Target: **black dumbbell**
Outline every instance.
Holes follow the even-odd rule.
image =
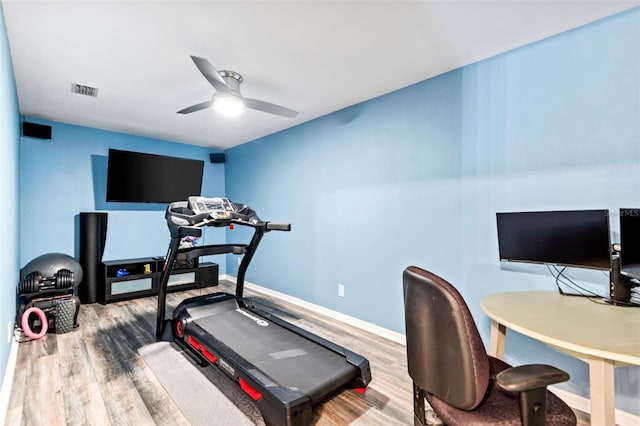
[[[68,269],[59,269],[53,277],[43,277],[39,271],[32,272],[25,276],[18,286],[19,294],[26,294],[55,289],[64,289],[73,287],[74,283],[74,272]]]
[[[69,288],[74,286],[74,272],[68,269],[61,269],[56,272],[55,278],[55,284],[57,289],[62,289]]]

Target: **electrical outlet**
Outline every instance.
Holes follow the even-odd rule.
[[[344,285],[342,284],[338,284],[338,296],[340,297],[344,297]]]
[[[14,335],[14,325],[13,321],[9,321],[7,329],[7,343],[11,343],[12,340]]]

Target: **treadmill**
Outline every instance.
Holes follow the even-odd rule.
[[[232,202],[226,198],[189,197],[188,201],[173,202],[168,206],[165,216],[171,235],[171,240],[162,271],[158,299],[156,336],[159,340],[174,341],[196,360],[201,366],[215,365],[238,384],[257,404],[267,425],[308,425],[311,420],[313,406],[343,386],[363,393],[371,378],[370,367],[367,359],[338,345],[304,330],[254,306],[251,301],[243,296],[244,278],[248,267],[264,234],[270,231],[290,231],[290,224],[278,224],[262,221],[249,206]],[[221,292],[189,298],[180,303],[173,311],[172,320],[165,319],[167,285],[176,260],[188,261],[202,256],[228,253],[243,255],[238,272],[235,294]],[[223,227],[234,225],[252,227],[254,232],[249,244],[221,244],[179,248],[184,237],[200,237],[204,226]]]

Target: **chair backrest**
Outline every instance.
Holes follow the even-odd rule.
[[[451,405],[460,409],[471,410],[478,406],[485,395],[489,381],[489,361],[486,351],[468,307],[459,292],[447,281],[432,273],[412,265],[403,272],[403,281],[408,368],[409,374],[416,385]]]

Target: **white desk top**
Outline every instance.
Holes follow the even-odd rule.
[[[584,297],[564,296],[556,292],[508,292],[486,296],[482,301],[482,309],[491,319],[513,330],[564,350],[568,350],[584,357],[595,356],[627,364],[640,365],[640,307],[622,307],[610,305],[601,300],[592,301]]]

